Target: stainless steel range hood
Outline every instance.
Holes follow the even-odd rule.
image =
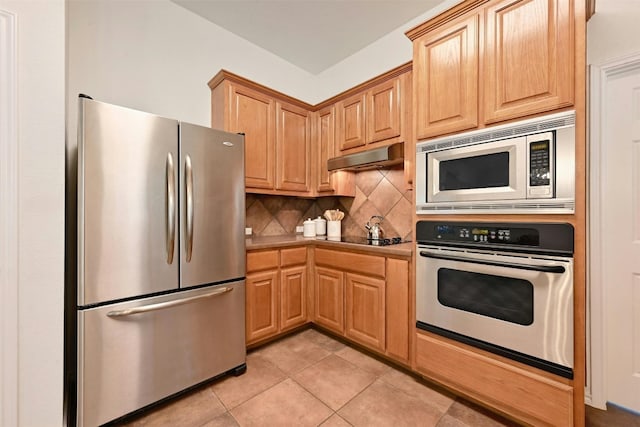
[[[360,170],[381,167],[389,166],[402,163],[404,160],[404,150],[403,143],[396,143],[394,144],[343,156],[328,159],[327,164],[328,171],[341,170]]]

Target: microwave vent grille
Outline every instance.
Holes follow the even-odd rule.
[[[575,112],[571,112],[554,115],[545,119],[533,119],[529,121],[521,122],[474,131],[464,134],[441,138],[435,140],[418,143],[417,152],[429,152],[495,141],[510,138],[523,136],[562,128],[575,125]]]
[[[575,200],[560,199],[553,201],[537,201],[533,200],[527,201],[509,202],[509,201],[490,203],[479,203],[467,202],[454,204],[446,203],[430,203],[417,206],[417,214],[438,214],[442,213],[459,214],[471,211],[478,213],[496,214],[503,213],[524,214],[571,213],[575,213]]]

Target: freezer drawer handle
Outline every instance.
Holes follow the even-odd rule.
[[[166,245],[167,255],[167,263],[172,264],[174,255],[175,237],[175,171],[172,153],[167,153],[166,166],[167,196],[167,231]]]
[[[198,300],[221,295],[232,291],[233,287],[223,287],[207,294],[199,295],[178,300],[170,301],[142,306],[124,310],[116,310],[108,312],[106,316],[115,318],[144,313],[160,310],[181,305],[190,303]]]
[[[193,176],[191,160],[190,156],[188,154],[185,159],[185,178],[186,210],[186,262],[190,262],[192,257],[194,216],[193,197]]]
[[[428,258],[462,262],[510,268],[534,271],[549,273],[556,273],[560,274],[565,272],[565,267],[558,265],[549,266],[543,265],[533,265],[504,262],[500,262],[455,256],[434,254],[429,252],[421,251],[420,256]]]

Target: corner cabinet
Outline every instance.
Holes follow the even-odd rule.
[[[410,312],[409,260],[333,249],[315,248],[315,264],[314,323],[341,335],[357,343],[406,365],[409,365],[410,355],[409,351]]]
[[[342,154],[347,154],[365,149],[370,145],[380,146],[403,141],[407,139],[404,129],[409,126],[405,121],[405,115],[410,109],[410,87],[411,71],[405,67],[399,67],[381,78],[363,85],[350,91],[346,97],[340,99],[335,102],[336,116],[336,148]]]
[[[310,189],[310,125],[309,112],[296,106],[276,101],[276,111],[277,115],[276,126],[276,182],[275,189],[308,193]]]
[[[502,121],[523,117],[574,105],[574,56],[575,52],[573,16],[574,0],[497,0],[491,1],[467,0],[435,18],[407,32],[414,45],[414,114],[417,140],[474,128]]]

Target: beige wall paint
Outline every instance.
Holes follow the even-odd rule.
[[[18,340],[16,351],[18,359],[17,396],[4,396],[2,400],[17,403],[17,421],[19,426],[53,426],[62,424],[63,292],[64,229],[64,152],[65,120],[65,0],[52,0],[14,1],[0,0],[0,8],[17,15],[18,91],[18,207],[18,275],[17,284],[1,284],[17,287],[17,308]]]
[[[640,20],[640,0],[605,0],[596,2],[596,12],[587,23],[587,64],[597,64],[640,52],[640,29],[637,24]]]

